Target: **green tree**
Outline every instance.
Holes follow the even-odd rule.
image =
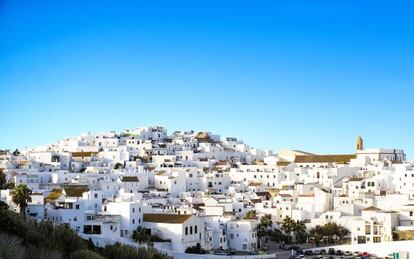
[[[15,204],[19,206],[21,215],[24,217],[25,217],[25,210],[28,205],[28,201],[29,203],[31,200],[31,195],[30,197],[31,191],[27,186],[23,184],[24,185],[20,185],[15,188],[12,194],[12,200]]]
[[[289,244],[292,242],[292,235],[295,228],[296,222],[291,218],[287,216],[288,217],[285,217],[281,226],[281,229],[286,239],[285,241],[288,245]]]
[[[258,246],[260,249],[262,239],[266,237],[270,237],[271,231],[271,230],[273,223],[271,217],[271,215],[265,215],[261,217],[260,221],[256,226],[256,231],[258,239]]]
[[[115,170],[122,169],[123,167],[124,166],[120,163],[116,163],[114,167]]]
[[[284,241],[285,241],[285,237],[283,232],[279,229],[275,229],[270,232],[270,239],[274,242],[280,243]]]
[[[139,243],[143,243],[147,242],[151,239],[150,235],[146,229],[140,226],[138,226],[136,230],[134,230],[132,235],[132,239],[138,242]]]
[[[15,187],[15,183],[10,181],[8,182],[7,183],[3,185],[2,189],[6,190],[9,189],[14,189]]]
[[[339,225],[337,226],[336,235],[338,236],[339,240],[339,242],[342,242],[344,238],[350,234],[350,231],[346,228],[341,225]]]
[[[60,251],[66,256],[68,256],[73,252],[77,250],[81,250],[86,248],[86,242],[82,238],[77,235],[75,231],[65,224],[62,224],[55,227],[50,237],[53,241],[54,240],[53,244],[53,248],[54,248]]]
[[[194,254],[204,254],[207,252],[201,247],[200,243],[197,243],[196,246],[191,247],[187,247],[187,250],[186,248],[185,253]]]
[[[12,156],[19,156],[21,154],[19,150],[17,149],[15,149],[12,154],[14,155]]]
[[[332,222],[327,222],[322,228],[323,235],[327,237],[327,241],[329,245],[330,244],[333,243],[333,239],[337,232],[338,225],[336,223]]]
[[[4,174],[3,169],[0,169],[0,187],[4,187],[2,186],[5,185],[7,183],[6,179],[6,175]]]
[[[321,241],[323,237],[323,230],[320,224],[309,230],[310,235],[313,239],[313,240],[315,246],[319,246]]]
[[[333,237],[337,237],[338,241],[342,242],[345,237],[349,235],[350,231],[346,228],[333,222],[329,222],[322,226],[317,225],[309,231],[310,235],[313,239],[316,246],[320,246],[319,245],[320,242],[323,238],[327,244],[331,244],[335,241]]]
[[[157,242],[158,242],[165,241],[156,234],[150,234],[150,232],[146,229],[140,226],[138,226],[136,230],[133,231],[132,235],[132,239],[138,242],[138,243]]]
[[[295,239],[295,242],[298,243],[302,244],[306,242],[308,235],[306,231],[306,226],[304,222],[299,220],[295,222],[293,230],[294,235]]]

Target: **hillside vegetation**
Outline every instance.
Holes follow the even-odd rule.
[[[102,259],[106,258],[110,259],[131,258],[138,259],[143,258],[164,259],[169,257],[160,253],[154,249],[150,249],[142,248],[138,249],[118,244],[113,245],[109,245],[102,249],[95,247],[92,243],[81,238],[71,229],[65,225],[59,225],[55,226],[50,222],[43,222],[39,223],[26,221],[22,216],[7,209],[3,202],[0,207],[0,258],[3,259],[95,259]]]

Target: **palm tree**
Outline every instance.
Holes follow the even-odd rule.
[[[306,241],[307,237],[306,226],[304,222],[302,221],[297,220],[294,225],[294,229],[293,230],[295,238],[295,241],[298,243],[303,243]]]
[[[6,175],[4,174],[3,169],[0,169],[0,188],[5,184],[7,183],[6,179]]]
[[[281,228],[282,231],[285,235],[287,240],[285,241],[289,244],[291,241],[292,237],[292,233],[294,230],[296,222],[291,218],[287,216],[288,217],[284,218]]]
[[[271,227],[273,224],[271,217],[271,215],[269,214],[262,216],[260,220],[260,224],[267,228]]]
[[[30,189],[25,185],[20,185],[16,187],[12,194],[12,200],[15,204],[19,206],[20,210],[20,212],[25,218],[25,209],[28,205],[28,201],[29,203],[31,201],[31,197],[30,194],[32,193]]]
[[[271,228],[273,224],[271,217],[271,215],[265,215],[263,216],[262,216],[259,223],[257,224],[256,229],[258,240],[258,246],[259,248],[261,244],[261,240],[263,237],[267,237],[270,236]]]
[[[135,230],[134,230],[132,235],[132,239],[138,242],[139,243],[148,242],[150,238],[150,236],[145,228],[144,228],[140,226]]]
[[[284,235],[280,229],[277,228],[273,230],[270,233],[270,238],[273,242],[280,243],[283,241],[284,241]]]

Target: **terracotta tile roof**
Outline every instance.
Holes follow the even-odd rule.
[[[188,220],[192,215],[188,215],[168,214],[155,214],[149,213],[151,214],[143,214],[143,221],[146,222],[158,223],[177,224],[181,224]]]
[[[227,165],[228,163],[228,161],[226,160],[221,160],[217,162],[216,165]]]
[[[283,194],[279,193],[278,196],[285,197],[292,197],[292,195],[288,194]]]
[[[55,189],[45,198],[46,200],[47,201],[52,202],[59,198],[62,194],[62,189]]]
[[[255,204],[258,203],[262,202],[262,200],[260,199],[250,199],[251,202]]]
[[[302,153],[302,154],[311,156],[315,155],[315,154],[300,150],[291,150],[298,153]]]
[[[354,178],[350,178],[349,181],[361,181],[365,179],[366,178],[358,177],[352,177]]]
[[[343,164],[345,163],[349,163],[351,159],[355,159],[357,155],[302,155],[298,155],[300,156],[296,156],[294,162],[297,163],[339,163]]]
[[[262,184],[263,183],[255,182],[251,182],[251,184],[250,182],[248,186],[254,186],[252,187],[257,186],[261,186]]]
[[[255,165],[265,165],[264,161],[262,160],[254,160],[253,163]]]
[[[195,138],[200,142],[208,143],[212,143],[214,142],[210,137],[208,133],[204,132],[199,132]]]
[[[277,161],[276,165],[279,166],[286,166],[290,164],[292,162],[288,161]]]
[[[72,157],[91,157],[93,155],[97,154],[97,152],[72,152],[71,155],[72,153]]]
[[[87,186],[81,185],[67,185],[63,187],[63,193],[68,197],[82,197],[83,193],[88,191],[89,190]]]
[[[273,196],[277,195],[280,191],[280,189],[270,188],[272,189],[267,189],[268,192]]]
[[[380,209],[376,207],[372,206],[362,209],[362,211],[380,211]]]
[[[270,198],[272,196],[268,191],[264,191],[262,192],[255,192],[255,193],[257,196]]]
[[[299,195],[299,197],[315,197],[315,195],[313,194],[303,194]]]

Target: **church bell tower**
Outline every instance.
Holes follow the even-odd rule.
[[[362,150],[364,149],[363,144],[363,140],[361,136],[360,135],[357,139],[356,148],[358,150]]]

